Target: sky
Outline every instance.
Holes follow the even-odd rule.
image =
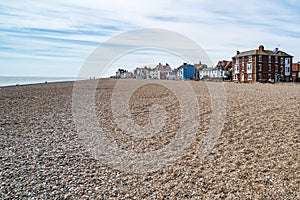
[[[0,5],[0,76],[43,76],[76,77],[89,55],[98,47],[104,44],[112,38],[129,31],[146,28],[154,28],[170,30],[183,35],[197,43],[207,54],[214,65],[220,60],[230,60],[237,50],[242,51],[258,48],[260,44],[271,50],[276,47],[294,56],[293,62],[300,62],[300,4],[295,0],[251,0],[247,1],[233,0],[217,0],[213,1],[203,0],[163,0],[159,1],[133,0],[128,1],[120,0],[50,0],[39,1],[19,0],[1,0]],[[132,70],[136,67],[145,65],[154,66],[159,63],[169,63],[172,68],[178,67],[185,60],[168,52],[157,51],[152,49],[132,52],[125,55],[111,64],[110,68],[103,76],[114,75],[115,69],[122,68]],[[117,43],[114,48],[119,48]]]

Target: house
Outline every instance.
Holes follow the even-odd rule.
[[[194,80],[196,75],[196,70],[195,66],[190,64],[184,63],[182,64],[184,65],[179,66],[176,70],[176,76],[178,80]]]
[[[124,69],[118,69],[118,72],[117,70],[115,78],[132,78],[133,77],[133,73],[128,71]]]
[[[169,80],[176,80],[176,72],[177,71],[173,70],[172,71],[167,73],[166,75],[166,79]]]
[[[156,67],[152,69],[150,69],[149,74],[149,78],[152,79],[158,79],[159,77],[159,73],[157,68]]]
[[[133,78],[133,73],[128,71],[127,71],[123,73],[122,73],[120,77],[121,78],[125,79],[128,78]]]
[[[200,79],[199,75],[199,71],[201,71],[203,69],[207,68],[207,65],[206,64],[202,64],[201,61],[198,63],[196,63],[194,64],[196,72],[196,76],[195,79],[198,80]]]
[[[293,63],[292,66],[292,78],[293,82],[300,82],[300,62],[296,63]]]
[[[217,69],[223,71],[230,71],[230,70],[232,67],[232,61],[222,60],[223,61],[218,61],[217,65],[216,66]]]
[[[206,68],[199,71],[199,78],[200,80],[205,79],[222,79],[224,76],[224,71],[219,69],[216,67],[214,68]]]
[[[137,79],[148,79],[150,76],[150,71],[151,69],[146,66],[144,67],[140,67],[139,69],[139,67],[134,70],[134,77]]]
[[[268,81],[276,82],[283,81],[287,82],[292,81],[292,76],[291,72],[293,56],[290,55],[276,48],[273,50],[265,50],[263,45],[260,45],[257,49],[241,52],[237,51],[236,55],[232,59],[232,64],[233,68],[232,73],[234,81],[247,82],[253,82]]]
[[[162,65],[160,62],[156,67],[158,78],[159,79],[167,79],[167,78],[170,74],[171,72],[172,74],[172,70],[168,63],[165,64],[167,65]]]

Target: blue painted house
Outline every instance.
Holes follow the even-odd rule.
[[[196,75],[195,71],[195,66],[190,64],[184,63],[184,64],[180,66],[176,69],[177,73],[177,79],[180,80],[194,80]]]

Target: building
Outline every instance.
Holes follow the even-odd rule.
[[[123,73],[122,73],[120,78],[126,79],[127,78],[133,78],[133,73],[128,71],[127,71]]]
[[[300,62],[296,63],[293,63],[292,66],[292,78],[293,82],[300,82]]]
[[[217,65],[216,66],[217,69],[223,71],[230,71],[230,70],[232,67],[232,61],[222,60],[223,61],[218,61]]]
[[[139,69],[139,67],[134,70],[134,77],[137,79],[146,79],[150,78],[150,71],[151,69],[146,66],[144,67],[140,67]]]
[[[268,81],[275,82],[283,81],[287,82],[292,81],[292,76],[291,72],[293,56],[290,55],[276,48],[272,51],[273,50],[265,50],[263,45],[260,45],[258,49],[251,50],[242,52],[237,51],[237,53],[232,59],[232,63],[233,69],[232,73],[234,81],[247,82],[264,82]]]
[[[176,80],[176,72],[177,71],[173,70],[172,71],[167,73],[166,75],[166,79],[169,80]]]
[[[196,70],[195,66],[190,64],[184,63],[182,64],[184,65],[179,66],[176,70],[176,74],[177,80],[194,80],[196,75]]]
[[[207,79],[222,79],[224,76],[224,71],[220,69],[219,70],[216,66],[216,68],[206,68],[199,71],[199,78],[200,80]]]
[[[118,72],[117,70],[115,78],[133,78],[133,73],[128,71],[124,69],[118,69]]]
[[[149,74],[149,78],[152,79],[158,79],[159,77],[159,73],[157,68],[156,67],[152,69],[150,69]]]
[[[170,74],[171,73],[173,72],[171,68],[167,62],[166,65],[162,65],[160,62],[156,67],[158,78],[159,79],[167,79],[167,78]]]

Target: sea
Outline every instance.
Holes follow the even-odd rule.
[[[25,76],[27,77],[17,76],[0,76],[0,87],[5,86],[19,85],[34,84],[39,83],[43,83],[48,82],[46,83],[55,82],[69,81],[82,80],[87,79],[87,78],[69,77],[33,77]]]

